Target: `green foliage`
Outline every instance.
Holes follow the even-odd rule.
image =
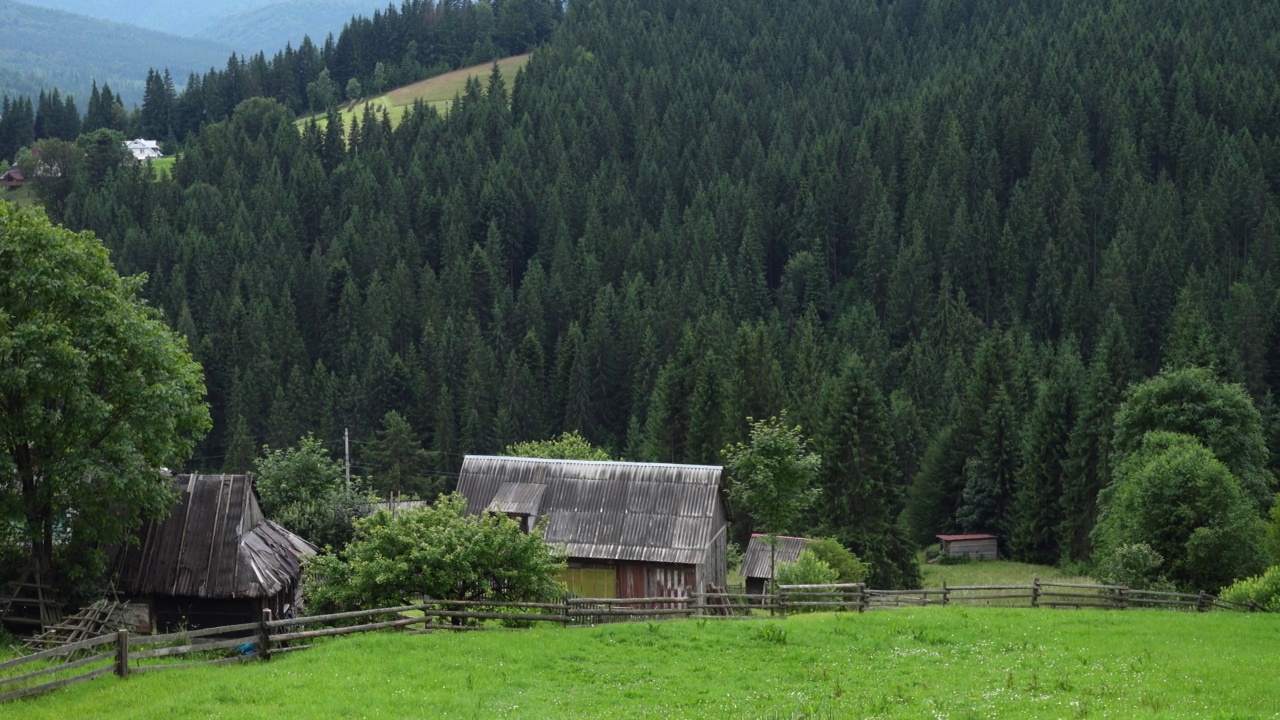
[[[754,635],[756,639],[770,644],[785,645],[787,642],[787,630],[779,625],[770,623],[755,628]]]
[[[865,581],[870,571],[870,565],[858,559],[856,555],[834,538],[820,538],[812,540],[806,544],[805,552],[812,553],[816,558],[830,567],[837,573],[835,582],[844,583],[855,583]]]
[[[788,425],[785,413],[780,417],[771,417],[765,420],[748,419],[750,439],[725,447],[723,451],[730,498],[735,505],[747,513],[756,524],[756,528],[767,535],[771,556],[770,568],[778,569],[772,558],[776,555],[777,535],[788,531],[819,496],[819,491],[811,486],[821,466],[821,458],[807,449],[807,442],[798,426]]]
[[[300,439],[297,447],[273,450],[264,447],[262,455],[254,460],[257,490],[266,515],[318,546],[342,547],[353,538],[355,519],[368,513],[371,500],[362,490],[363,479],[353,477],[351,487],[347,486],[343,464],[328,455],[322,442],[309,433]]]
[[[1112,549],[1109,555],[1100,559],[1095,573],[1098,579],[1105,584],[1122,585],[1132,588],[1169,591],[1176,589],[1161,573],[1161,569],[1164,564],[1164,558],[1146,543],[1122,544]]]
[[[831,534],[871,566],[868,582],[877,588],[918,587],[919,571],[914,550],[897,520],[904,504],[884,397],[871,379],[866,365],[858,354],[851,354],[843,361],[839,374],[826,386],[822,415],[816,442],[822,457],[821,478],[823,501],[818,513],[823,534]]]
[[[1280,612],[1280,565],[1274,565],[1259,575],[1238,580],[1222,590],[1219,595],[1222,599],[1232,602],[1246,604],[1255,602],[1261,607],[1274,612]]]
[[[1266,565],[1263,524],[1227,466],[1191,436],[1159,431],[1146,434],[1141,445],[1119,462],[1114,482],[1101,499],[1101,516],[1093,534],[1097,556],[1114,564],[1125,557],[1116,555],[1123,547],[1145,543],[1165,563],[1160,567],[1168,580],[1181,589],[1214,591],[1236,579],[1259,571]]]
[[[1267,536],[1268,548],[1272,561],[1280,564],[1280,494],[1278,494],[1274,504],[1270,512],[1270,520],[1267,526]]]
[[[735,542],[730,541],[727,545],[726,555],[727,555],[726,561],[728,570],[736,572],[740,569],[744,558],[744,551],[741,545]]]
[[[1241,385],[1220,382],[1211,371],[1203,368],[1191,367],[1167,371],[1130,389],[1115,416],[1114,454],[1119,458],[1127,457],[1142,448],[1147,433],[1159,430],[1190,435],[1204,445],[1236,477],[1260,516],[1271,506],[1276,490],[1276,479],[1268,467],[1269,453],[1264,435],[1261,415]]]
[[[613,460],[605,449],[594,446],[577,431],[568,431],[551,440],[518,442],[507,446],[503,453],[511,456],[553,459],[604,461]]]
[[[777,585],[821,585],[832,584],[840,581],[840,572],[818,557],[818,555],[809,549],[804,549],[795,562],[779,564],[774,580]],[[811,595],[795,594],[787,597],[799,602],[826,601],[832,598]],[[813,612],[819,608],[802,606],[795,611],[799,612]]]
[[[421,443],[410,424],[399,412],[392,410],[384,416],[375,441],[371,443],[366,451],[366,457],[373,465],[373,488],[381,497],[389,497],[391,493],[421,497],[434,497],[444,490],[443,481],[423,473],[429,466],[429,454],[422,449]]]
[[[306,568],[308,580],[304,585],[308,609],[313,613],[404,605],[418,596],[448,600],[477,600],[534,601],[554,599],[564,589],[557,577],[566,564],[560,551],[545,544],[540,526],[525,534],[516,521],[499,514],[466,515],[466,500],[457,495],[442,496],[429,508],[400,513],[394,518],[386,510],[356,521],[356,536],[342,551],[322,553],[309,561]]]
[[[172,494],[171,480],[160,472],[162,467],[180,467],[210,424],[201,369],[186,350],[185,343],[159,319],[160,314],[137,297],[145,278],[118,276],[100,242],[90,233],[74,233],[52,225],[42,213],[0,203],[0,394],[0,516],[3,522],[21,526],[35,558],[49,566],[57,536],[68,551],[69,574],[97,578],[106,545],[123,542],[145,517],[157,517],[166,510]]]

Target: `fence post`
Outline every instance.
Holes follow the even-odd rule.
[[[785,602],[786,592],[780,588],[776,590],[777,594],[777,599],[776,604],[778,608],[778,613],[781,619],[786,619],[786,606]]]
[[[1038,607],[1040,591],[1040,586],[1038,577],[1032,579],[1033,580],[1031,602],[1031,607]]]
[[[1128,605],[1128,597],[1129,587],[1122,585],[1117,589],[1116,600],[1119,609],[1127,609]]]
[[[1196,608],[1197,612],[1205,612],[1207,608],[1207,601],[1206,603],[1207,593],[1201,589],[1198,594]]]
[[[857,587],[858,599],[858,612],[862,613],[867,609],[868,603],[868,596],[865,583],[858,583]]]
[[[262,618],[260,623],[256,649],[258,655],[261,660],[266,661],[270,659],[271,646],[269,622],[271,621],[272,613],[269,608],[264,608],[262,614]]]
[[[949,598],[949,590],[947,586],[945,579],[942,583],[942,603],[944,606],[948,604]]]
[[[705,592],[701,593],[694,593],[692,597],[694,601],[694,617],[702,617],[705,613],[705,604],[706,597]]]
[[[130,675],[129,658],[129,646],[128,631],[125,629],[119,629],[117,633],[116,648],[116,663],[115,674],[122,678],[126,678]]]

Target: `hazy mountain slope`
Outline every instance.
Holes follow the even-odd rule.
[[[141,27],[157,31],[186,36],[192,36],[199,30],[222,18],[248,11],[271,4],[272,0],[31,0],[28,4]]]
[[[211,41],[176,37],[136,27],[4,0],[0,0],[0,27],[6,28],[5,39],[0,46],[0,66],[9,72],[0,76],[0,95],[28,94],[33,87],[57,88],[78,98],[87,99],[92,81],[107,83],[130,104],[141,100],[142,88],[149,68],[168,68],[177,83],[182,83],[190,72],[225,66],[230,50]]]
[[[310,36],[318,45],[330,33],[337,37],[344,25],[355,15],[371,16],[375,10],[385,8],[387,3],[376,0],[286,0],[225,17],[197,31],[196,36],[230,46],[240,53],[249,55],[263,50],[269,56],[289,43],[296,47],[304,36]]]

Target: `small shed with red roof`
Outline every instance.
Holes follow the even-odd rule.
[[[998,558],[998,536],[987,534],[961,534],[959,535],[936,535],[941,543],[941,554],[953,557],[966,557],[974,559],[994,560]]]

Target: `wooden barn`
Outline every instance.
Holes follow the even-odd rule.
[[[770,562],[772,553],[765,534],[752,534],[744,555],[740,573],[744,579],[746,593],[763,594],[772,575]],[[777,536],[778,544],[776,550],[776,561],[779,566],[785,563],[795,562],[809,541],[807,538],[783,536]]]
[[[720,491],[721,467],[667,464],[554,460],[511,457],[467,456],[464,461],[456,488],[467,500],[468,513],[501,512],[520,520],[527,530],[545,518],[545,538],[548,543],[565,546],[569,557],[565,578],[569,591],[580,597],[684,597],[687,593],[725,584],[727,539],[725,513]]]
[[[953,557],[966,557],[973,559],[996,560],[998,556],[998,541],[997,536],[988,534],[963,534],[959,535],[936,535],[941,544],[941,554]]]
[[[113,567],[117,591],[131,602],[147,606],[151,631],[166,632],[182,627],[192,629],[259,621],[263,609],[271,609],[275,618],[289,615],[298,605],[303,558],[316,553],[314,546],[264,516],[248,475],[185,475],[174,478],[178,497],[164,520],[147,523],[139,532],[139,543],[118,550]]]

